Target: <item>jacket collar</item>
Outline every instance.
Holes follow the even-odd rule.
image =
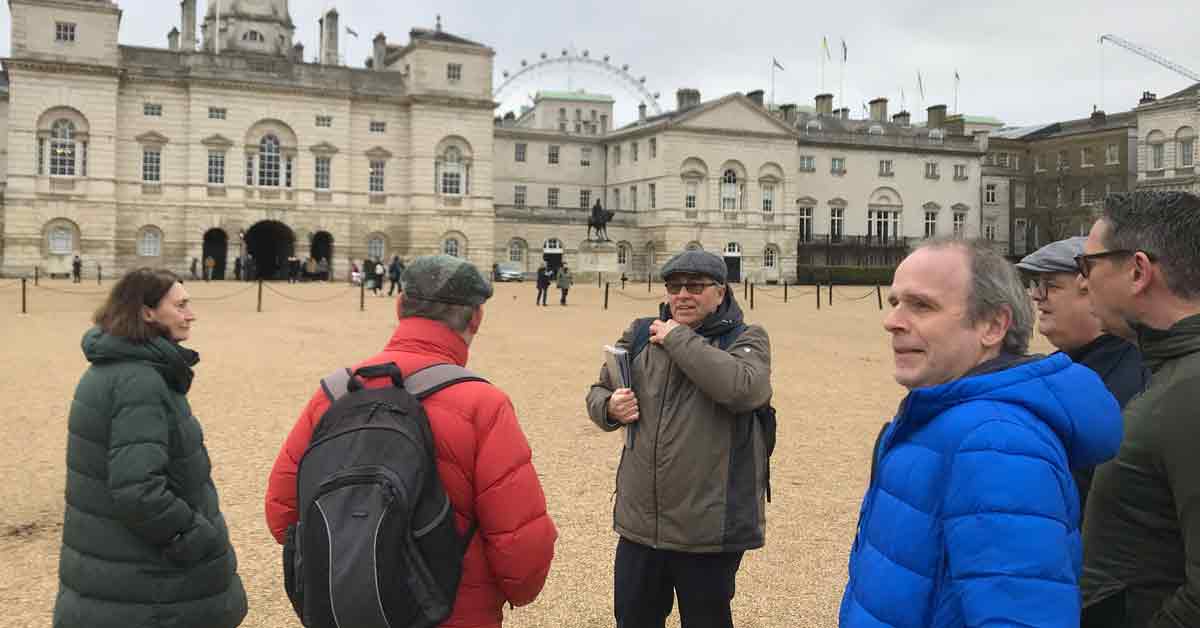
[[[1156,329],[1141,325],[1134,326],[1146,366],[1154,373],[1168,362],[1200,351],[1200,315],[1193,315],[1179,321],[1167,330]]]
[[[93,327],[84,334],[81,344],[85,357],[94,364],[125,362],[140,362],[148,364],[158,371],[169,386],[180,393],[185,394],[189,391],[194,377],[193,367],[199,362],[199,353],[164,337],[157,337],[144,342],[134,342],[121,337],[109,335],[98,327]]]
[[[384,351],[395,352],[413,353],[442,358],[447,363],[465,366],[468,360],[469,352],[468,347],[462,336],[443,323],[429,319],[414,317],[407,317],[399,321]]]

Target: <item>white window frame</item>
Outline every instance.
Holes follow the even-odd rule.
[[[894,164],[893,160],[879,160],[879,176],[894,176]]]
[[[386,190],[386,160],[378,159],[373,159],[369,161],[369,175],[368,180],[369,184],[368,188],[370,194],[383,194]]]
[[[151,117],[161,117],[163,114],[163,106],[159,103],[155,103],[145,102],[143,105],[143,115]]]
[[[959,211],[954,211],[952,216],[953,234],[955,238],[964,238],[966,231],[966,222],[967,212]]]
[[[75,140],[75,124],[67,119],[60,119],[53,122],[51,129],[49,171],[50,176],[76,176],[77,154],[77,149],[79,145]]]
[[[368,254],[368,258],[376,260],[382,260],[385,253],[386,243],[384,237],[377,235],[373,235],[368,238],[367,246]]]
[[[830,211],[830,237],[833,242],[838,242],[845,237],[845,208],[841,207],[832,207]]]
[[[1150,145],[1151,153],[1151,170],[1161,170],[1165,169],[1165,143],[1156,143]]]
[[[444,255],[455,257],[460,257],[461,250],[461,246],[457,238],[451,237],[443,241],[442,251]]]
[[[280,187],[283,173],[282,162],[282,147],[279,138],[272,134],[266,134],[260,139],[258,153],[257,185],[267,187]]]
[[[332,157],[328,156],[317,156],[314,162],[314,189],[326,191],[331,189],[332,179]]]
[[[1105,158],[1106,165],[1113,165],[1119,163],[1119,155],[1120,153],[1118,144],[1114,143],[1106,144],[1106,160]]]
[[[774,210],[775,183],[766,182],[761,184],[761,209],[763,213],[772,213]]]
[[[997,184],[985,184],[985,202],[989,204],[997,204]]]
[[[384,121],[373,120],[369,122],[369,133],[374,134],[386,134],[387,125],[388,124]]]
[[[628,264],[630,248],[627,244],[618,244],[617,261],[619,266],[624,266]]]
[[[1080,157],[1081,167],[1094,167],[1094,162],[1092,152],[1092,147],[1088,146],[1080,148]]]
[[[550,145],[548,148],[547,158],[548,156],[548,164],[553,165],[558,165],[560,162],[560,145]]]
[[[648,183],[649,209],[656,209],[656,183]]]
[[[221,186],[225,185],[226,165],[226,152],[223,150],[208,150],[207,169],[207,181],[208,185],[212,185]]]
[[[447,80],[452,83],[456,83],[461,81],[463,76],[463,66],[459,63],[447,63]]]
[[[161,163],[162,155],[161,148],[157,147],[147,147],[143,148],[142,169],[142,182],[147,183],[157,184],[161,183]]]
[[[62,224],[51,229],[47,236],[48,242],[48,252],[53,255],[70,255],[74,249],[74,231],[70,228]]]
[[[527,154],[527,143],[515,143],[514,148],[514,161],[520,163],[526,162]]]
[[[55,29],[55,36],[56,42],[63,43],[74,43],[77,39],[77,24],[72,22],[61,22],[56,22]]]
[[[739,180],[736,172],[731,169],[726,169],[722,175],[721,186],[720,206],[723,211],[735,211],[739,209],[738,205],[739,195]]]
[[[439,189],[441,194],[451,196],[462,196],[465,191],[465,169],[462,152],[458,147],[448,146],[442,158]]]
[[[833,157],[831,160],[831,173],[836,174],[846,174],[846,157]]]
[[[923,228],[924,226],[923,234],[926,239],[936,237],[937,233],[938,214],[939,212],[935,210],[925,210],[924,215]]]
[[[967,165],[957,164],[954,167],[954,175],[955,179],[961,180],[967,178]]]
[[[524,247],[521,242],[517,240],[510,241],[508,253],[509,262],[520,263],[524,261]]]
[[[868,210],[867,232],[869,237],[881,242],[897,241],[902,239],[901,222],[901,214],[899,210],[875,208]]]
[[[936,179],[940,178],[939,165],[937,162],[925,162],[925,178],[930,179]]]
[[[814,208],[809,206],[798,207],[798,212],[799,242],[812,242],[814,235]]]
[[[222,107],[208,107],[208,118],[218,120],[227,120],[227,109]]]
[[[694,180],[689,180],[685,182],[685,209],[693,210],[697,208],[698,202],[699,182]]]
[[[1178,157],[1178,161],[1179,167],[1192,167],[1194,164],[1194,144],[1195,140],[1191,138],[1179,140]]]
[[[763,255],[763,267],[766,269],[774,269],[777,267],[778,259],[778,253],[774,246],[768,246],[764,248]]]
[[[527,186],[523,185],[514,185],[514,206],[520,208],[526,207],[527,201]]]
[[[549,187],[547,190],[547,207],[552,208],[557,208],[559,205],[560,188],[556,187]]]
[[[161,256],[161,244],[162,238],[160,233],[155,229],[148,228],[143,230],[139,236],[138,243],[138,257],[157,257]]]
[[[809,172],[815,172],[816,168],[816,163],[815,156],[811,155],[800,155],[800,171]]]
[[[579,198],[580,200],[580,209],[589,209],[591,206],[591,190],[587,189],[581,189]]]
[[[741,256],[742,250],[741,244],[735,241],[731,241],[726,244],[723,250],[724,256]]]
[[[590,167],[591,163],[592,147],[581,147],[580,162],[580,167]]]

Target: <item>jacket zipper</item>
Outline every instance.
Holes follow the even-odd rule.
[[[668,357],[666,384],[664,388],[659,410],[658,422],[656,426],[653,451],[652,455],[653,481],[654,516],[655,520],[654,548],[657,549],[661,541],[660,536],[660,517],[661,509],[657,494],[657,472],[658,468],[657,447],[661,431],[667,398],[666,392],[670,389],[670,379],[673,369],[673,363]]]
[[[875,489],[878,475],[881,471],[881,464],[885,454],[894,440],[907,413],[910,398],[906,398],[902,403],[896,418],[891,427],[883,436],[883,440],[879,445],[877,458],[872,461],[872,473],[867,492],[865,507],[860,517],[856,531],[855,544],[856,550],[860,539],[864,522],[869,521],[873,510],[875,498]]]

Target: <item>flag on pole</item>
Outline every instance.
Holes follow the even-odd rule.
[[[925,92],[923,84],[923,80],[919,69],[917,73],[919,91],[922,101],[925,97]]]
[[[357,38],[359,37],[359,34],[352,29],[348,26],[346,28],[347,35],[348,34]]]
[[[783,66],[773,57],[772,59],[773,63],[773,67],[777,68],[780,70],[785,70],[784,66]]]
[[[843,59],[843,64],[848,60],[848,51],[846,43],[843,37],[842,41]]]
[[[958,71],[956,70],[955,69],[954,78],[956,82],[956,83],[960,81],[960,77]]]
[[[825,54],[827,60],[831,60],[831,54],[828,43],[827,37],[823,36],[822,43],[822,47]]]

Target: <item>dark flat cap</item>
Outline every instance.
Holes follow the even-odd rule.
[[[401,278],[401,285],[405,296],[454,305],[477,306],[481,305],[494,294],[492,285],[478,270],[473,264],[463,259],[445,255],[438,255],[415,258],[405,269]]]
[[[1079,236],[1051,243],[1026,256],[1016,264],[1017,268],[1025,272],[1040,273],[1057,273],[1062,272],[1073,273],[1077,272],[1075,257],[1084,253],[1084,244],[1088,238]]]
[[[677,273],[688,273],[701,275],[709,277],[722,285],[726,283],[727,275],[727,267],[723,259],[711,253],[699,250],[688,250],[675,255],[661,268],[661,275],[665,278]]]

